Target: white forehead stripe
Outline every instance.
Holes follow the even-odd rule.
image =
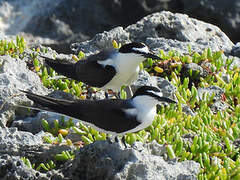
[[[148,90],[148,92],[158,95],[160,97],[164,96],[163,95],[163,93],[162,92],[158,92],[150,90]]]
[[[133,50],[138,51],[144,53],[149,53],[149,51],[148,47],[144,46],[146,47],[140,48],[132,48]]]
[[[103,61],[98,61],[96,62],[104,67],[108,65],[113,66],[114,64],[113,60],[111,59],[107,59]]]

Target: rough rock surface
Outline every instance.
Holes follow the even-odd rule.
[[[62,146],[57,145],[45,144],[43,141],[43,136],[46,136],[46,133],[42,132],[38,133],[39,134],[34,135],[29,132],[23,131],[18,131],[17,128],[0,128],[0,179],[6,180],[10,179],[17,180],[22,179],[26,180],[33,179],[49,179],[46,173],[42,173],[26,166],[20,159],[20,157],[25,157],[29,159],[31,163],[47,162],[54,157],[57,153],[61,153],[63,151],[67,151],[72,149],[71,146],[61,145]],[[59,173],[52,173],[57,177]]]
[[[74,180],[81,179],[126,179],[146,179],[150,180],[171,179],[196,179],[196,176],[199,172],[200,168],[199,164],[192,161],[178,162],[171,160],[164,160],[162,156],[166,151],[165,147],[154,142],[149,144],[136,143],[133,148],[122,149],[124,148],[116,143],[110,144],[106,141],[98,141],[85,147],[84,146],[77,154],[71,165],[65,167],[62,171],[65,176],[69,177]],[[146,162],[145,160],[149,160]]]
[[[31,72],[28,68],[23,58],[23,60],[12,58],[10,56],[6,55],[0,57],[0,65],[1,63],[0,72],[0,107],[1,105],[0,114],[0,127],[4,127],[9,121],[13,119],[15,115],[15,111],[20,117],[22,113],[20,110],[19,112],[17,107],[9,106],[9,103],[14,104],[20,104],[24,101],[26,104],[27,98],[24,98],[21,94],[19,97],[19,89],[24,90],[31,90],[37,92],[41,92],[43,95],[46,91],[46,89],[45,89],[40,81],[40,79],[37,74],[32,71]],[[28,99],[28,103],[30,102]],[[24,59],[27,60],[27,58]]]
[[[117,42],[124,43],[130,42],[129,35],[129,33],[125,31],[122,27],[117,27],[113,29],[107,32],[107,31],[102,32],[104,33],[99,33],[95,35],[92,39],[81,43],[74,43],[71,45],[71,49],[76,53],[80,52],[78,51],[83,51],[86,55],[87,56],[94,53],[99,50],[112,47],[112,40],[116,40]]]
[[[165,147],[154,142],[149,144],[136,143],[133,148],[124,149],[122,145],[115,143],[111,144],[107,141],[98,141],[94,143],[86,146],[76,153],[76,158],[72,161],[66,162],[63,167],[57,170],[53,170],[46,173],[41,173],[29,168],[21,161],[19,156],[0,155],[0,178],[6,180],[9,178],[16,180],[21,178],[24,179],[44,179],[64,180],[70,179],[74,180],[103,179],[143,179],[153,180],[162,179],[197,179],[196,175],[200,172],[200,165],[193,161],[178,162],[174,159],[164,160],[162,155],[166,153]]]
[[[59,146],[53,146],[49,144],[45,144],[43,140],[43,136],[49,136],[49,138],[53,138],[51,135],[42,131],[37,134],[33,135],[32,133],[24,131],[18,131],[17,128],[12,127],[10,128],[0,128],[0,154],[7,154],[13,156],[21,156],[36,160],[46,160],[52,157],[50,156],[63,151],[64,150],[69,150],[72,148],[69,146],[63,146],[65,145]]]
[[[232,48],[231,54],[234,56],[240,57],[240,42],[239,42],[235,44]]]
[[[198,80],[201,78],[199,77],[204,77],[208,74],[204,73],[204,72],[203,68],[197,64],[195,63],[187,63],[185,64],[184,64],[181,70],[181,74],[182,74],[181,78],[184,79],[186,77],[192,78]],[[190,71],[192,72],[192,76],[190,76]]]
[[[236,68],[240,68],[240,57],[235,57],[237,56],[231,57],[231,56],[228,58],[233,58],[234,59],[232,64],[230,65],[230,69]]]
[[[212,86],[204,88],[199,88],[198,91],[198,97],[200,100],[204,98],[204,96],[206,96],[208,94],[210,98],[213,94],[215,95],[213,99],[213,103],[210,108],[211,108],[212,111],[215,112],[226,110],[229,106],[226,102],[225,104],[224,97],[224,93],[225,93],[223,89],[217,86]]]
[[[224,32],[226,32],[229,37],[235,42],[240,40],[239,32],[240,26],[240,21],[239,17],[240,13],[240,2],[237,0],[228,0],[230,1],[220,0],[216,1],[210,0],[181,0],[181,4],[182,3],[184,8],[182,12],[183,12],[189,15],[189,16],[197,18],[202,20],[206,22],[214,24],[221,28]]]
[[[155,12],[159,12],[163,10],[174,12],[179,12],[187,14],[192,17],[214,24],[221,28],[235,42],[239,41],[239,8],[240,4],[238,0],[231,0],[227,1],[223,0],[214,1],[210,0],[154,0],[136,0],[128,1],[122,0],[108,1],[102,0],[96,1],[90,0],[81,0],[80,2],[77,0],[43,0],[40,2],[36,0],[2,0],[0,4],[0,13],[1,20],[0,27],[1,32],[7,34],[13,34],[15,35],[25,31],[25,37],[32,41],[50,44],[54,43],[53,47],[60,48],[67,45],[69,42],[82,41],[92,37],[97,33],[105,30],[109,30],[115,27],[120,26],[126,27],[127,26],[134,23],[145,16]],[[56,41],[60,41],[64,44],[57,44]]]
[[[177,14],[170,13],[172,12],[163,11],[163,12],[150,15],[145,17],[139,21],[135,24],[128,26],[125,30],[130,33],[130,37],[134,40],[143,41],[150,44],[154,43],[147,39],[149,38],[157,40],[160,38],[165,38],[165,40],[172,39],[167,43],[160,44],[160,48],[166,51],[177,48],[178,49],[182,45],[186,47],[191,41],[191,45],[198,45],[199,50],[192,49],[194,51],[201,51],[207,47],[211,47],[213,51],[219,50],[230,51],[233,44],[227,36],[217,27],[213,25],[191,18],[190,19],[187,15],[175,13]],[[185,41],[185,44],[180,43]],[[159,39],[160,42],[163,39]],[[164,47],[163,44],[167,44]]]
[[[18,156],[12,156],[6,155],[8,154],[2,155],[0,153],[0,179],[3,180],[9,180],[9,179],[13,180],[17,180],[24,179],[22,180],[39,179],[45,180],[49,179],[46,174],[41,173],[32,169],[28,168]]]
[[[18,131],[17,128],[0,128],[0,153],[2,154],[17,155],[21,155],[19,154],[27,150],[29,146],[37,146],[35,145],[41,146],[43,143],[42,137],[44,134],[45,133],[41,133],[37,135],[34,135],[28,132]]]
[[[141,71],[140,72],[138,78],[131,86],[133,93],[140,87],[145,85],[154,86],[158,87],[161,91],[165,97],[173,98],[174,96],[175,91],[177,90],[175,86],[174,86],[167,80],[163,78],[155,76],[150,76],[150,75],[147,71],[143,70]],[[127,93],[129,94],[128,90]]]
[[[120,27],[114,29],[109,32],[106,32],[98,34],[91,40],[87,41],[83,43],[75,43],[72,49],[76,52],[80,51],[94,53],[104,47],[111,47],[112,40],[117,40],[118,42],[125,43],[129,41],[137,41],[144,42],[151,48],[155,51],[162,49],[165,51],[168,51],[174,49],[180,51],[180,53],[188,53],[189,45],[192,47],[192,51],[199,52],[209,47],[214,51],[223,50],[228,53],[232,50],[233,43],[231,41],[219,28],[213,25],[188,17],[187,15],[162,11],[164,12],[159,13],[155,13],[145,17],[139,21],[135,24],[129,26],[124,29]]]

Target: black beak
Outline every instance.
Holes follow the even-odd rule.
[[[165,97],[158,97],[158,100],[162,102],[173,103],[177,103],[177,102],[169,98]]]
[[[148,54],[144,54],[145,59],[146,58],[150,58],[152,59],[163,60],[161,58],[157,56],[152,53],[146,53]]]

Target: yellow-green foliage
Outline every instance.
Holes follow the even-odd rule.
[[[134,133],[127,134],[125,138],[128,144],[132,144],[136,141],[140,141],[144,143],[150,142],[154,140],[161,144],[167,144],[167,152],[170,158],[178,157],[180,161],[187,160],[193,160],[200,163],[202,170],[198,177],[200,179],[226,179],[229,177],[237,179],[240,171],[240,165],[239,148],[233,145],[233,141],[239,137],[240,133],[240,105],[240,82],[239,69],[235,68],[232,70],[229,69],[233,59],[227,59],[226,64],[223,63],[222,52],[212,52],[207,48],[202,54],[191,52],[191,54],[182,56],[178,52],[172,51],[165,53],[160,50],[160,56],[165,60],[161,61],[155,61],[149,58],[144,64],[145,69],[153,75],[160,75],[171,81],[171,83],[177,87],[176,96],[179,102],[179,104],[161,108],[157,116],[152,125],[144,130]],[[47,71],[46,67],[42,67],[41,76],[45,85],[52,88],[64,90],[80,97],[85,90],[82,83],[71,80],[50,80],[49,77],[53,77],[57,74],[53,70]],[[201,102],[197,97],[197,88],[202,87],[208,87],[212,85],[217,85],[225,90],[226,102],[232,107],[224,111],[222,111],[215,114],[211,112],[210,107],[213,102],[214,96],[205,95]],[[199,83],[190,87],[189,84],[189,78],[193,75],[190,73],[185,79],[181,80],[181,69],[183,64],[192,62],[196,63],[200,63],[207,60],[212,65],[211,72],[205,79],[201,78]],[[106,139],[106,134],[97,131],[80,123],[80,127],[73,127],[74,131],[80,135],[82,140],[85,144],[89,144],[97,140],[102,140]],[[194,116],[186,115],[182,110],[181,104],[186,104],[197,114]],[[170,62],[168,72],[160,66],[161,71],[155,67],[165,61]],[[221,75],[223,72],[229,75],[230,83],[223,81]],[[183,138],[185,134],[190,134],[194,137],[190,141]]]
[[[12,41],[8,42],[7,40],[0,40],[0,55],[7,55],[7,54],[13,57],[19,57],[19,55],[23,53],[26,47],[26,43],[24,39],[22,38],[24,37],[21,37],[17,36],[16,39],[16,43],[15,43]]]
[[[158,55],[164,60],[158,61],[149,59],[140,66],[151,74],[163,77],[167,79],[177,88],[176,95],[179,102],[177,105],[172,105],[165,107],[161,107],[152,125],[147,128],[136,133],[127,134],[125,137],[127,143],[132,144],[136,141],[140,141],[146,143],[156,140],[159,144],[167,144],[167,152],[170,158],[179,158],[179,161],[189,160],[193,160],[200,163],[202,169],[198,176],[199,179],[240,179],[240,164],[239,147],[234,145],[233,142],[240,137],[240,81],[239,68],[229,69],[233,59],[227,59],[225,63],[223,60],[223,52],[212,52],[209,48],[201,53],[192,52],[190,45],[189,48],[189,54],[183,55],[175,51],[170,51],[167,53],[161,50]],[[42,124],[45,130],[53,134],[56,138],[45,137],[45,141],[49,143],[66,143],[73,146],[71,140],[65,140],[65,136],[71,127],[81,138],[85,144],[89,144],[97,140],[105,140],[107,135],[99,132],[92,128],[81,123],[77,128],[70,120],[64,123],[55,122],[54,127],[50,127],[47,122],[43,120]],[[83,99],[87,90],[85,84],[69,79],[54,79],[56,72],[43,66],[38,60],[38,52],[36,49],[36,54],[32,55],[33,64],[43,83],[46,87],[58,90],[62,90]],[[230,106],[227,110],[214,113],[209,109],[213,102],[213,96],[205,95],[201,102],[197,97],[197,88],[208,87],[212,85],[216,85],[224,89],[225,93],[223,99]],[[190,70],[189,77],[181,78],[181,72],[182,66],[187,63],[195,63],[199,64],[205,61],[211,64],[210,73],[204,78],[199,78],[200,81],[190,86],[189,80],[200,74],[194,74]],[[24,51],[25,43],[23,39],[18,37],[16,45],[12,42],[0,41],[0,55],[9,54],[15,58]],[[63,152],[62,154],[56,155],[55,160],[66,160],[74,158],[74,155],[68,152]],[[182,110],[181,104],[186,104],[195,112],[195,116],[186,115]],[[47,170],[55,167],[52,162],[51,165],[39,165],[37,169],[41,168]],[[82,59],[84,55],[81,51],[77,57],[72,57],[77,61]],[[223,72],[229,76],[229,82],[225,82],[222,78]],[[27,158],[22,160],[30,167],[33,167]],[[120,44],[113,42],[114,48],[120,48]],[[125,97],[124,91],[121,97]],[[184,138],[189,134],[190,138]]]

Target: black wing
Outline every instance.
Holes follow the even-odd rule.
[[[25,92],[28,98],[32,100],[36,103],[42,105],[40,106],[46,107],[52,111],[65,115],[81,120],[94,125],[97,127],[106,131],[110,131],[120,133],[125,132],[136,127],[140,124],[136,119],[136,116],[125,113],[123,109],[134,108],[125,102],[126,100],[117,99],[107,100],[100,100],[96,101],[86,100],[70,101],[57,99],[38,95],[29,92]]]
[[[105,66],[105,67],[100,64],[96,63],[99,61],[104,61],[108,56],[110,52],[115,51],[109,49],[90,56],[87,59],[78,61],[77,63],[72,63],[67,61],[63,61],[58,59],[54,60],[50,58],[44,57],[45,59],[46,64],[52,68],[58,73],[65,76],[85,83],[88,85],[95,87],[102,87],[106,84],[113,78],[116,73],[116,70],[111,66]]]
[[[80,78],[78,80],[83,82],[91,86],[98,87],[102,87],[109,82],[113,78],[116,73],[116,71],[114,67],[107,65],[105,67],[97,62],[99,61],[103,61],[109,57],[109,53],[112,53],[114,50],[109,49],[109,50],[102,51],[96,54],[90,56],[85,60],[78,61],[76,65],[76,76]]]
[[[65,60],[61,60],[59,59],[55,60],[47,57],[41,56],[42,57],[45,59],[45,63],[53,69],[58,73],[67,77],[70,78],[77,80],[78,77],[76,75],[76,68],[75,63],[70,62]]]

